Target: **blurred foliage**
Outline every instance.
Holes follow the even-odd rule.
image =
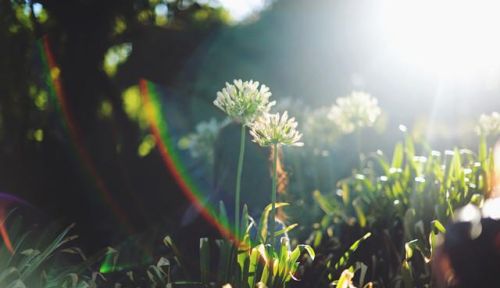
[[[63,217],[68,221],[77,221],[85,232],[83,238],[92,249],[96,249],[112,239],[117,240],[131,232],[109,227],[120,227],[109,208],[95,199],[103,182],[115,203],[135,217],[126,224],[140,231],[150,219],[169,219],[163,214],[166,210],[180,218],[187,201],[178,193],[163,194],[164,187],[176,188],[174,179],[155,158],[146,156],[156,153],[155,144],[148,132],[142,109],[142,103],[136,84],[140,78],[154,79],[166,86],[172,85],[180,69],[186,65],[192,54],[210,34],[225,26],[230,20],[226,11],[212,2],[179,0],[157,1],[144,0],[106,1],[0,0],[0,120],[0,188],[26,199],[56,217]],[[42,60],[42,38],[46,40],[57,67],[51,72],[60,77],[63,98],[59,104],[50,92],[54,83],[46,82],[48,69]],[[81,163],[82,152],[100,179],[91,179],[92,172]],[[58,108],[62,103],[70,119],[66,119]],[[98,239],[87,238],[96,233],[103,235]],[[88,209],[96,212],[89,215]]]
[[[116,74],[117,68],[119,65],[126,61],[130,54],[132,49],[131,43],[123,43],[125,44],[116,45],[110,48],[107,52],[104,59],[104,69],[106,73],[110,76],[114,76]]]

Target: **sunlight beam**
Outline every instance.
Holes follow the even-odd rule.
[[[445,75],[476,72],[480,70],[491,69],[500,65],[500,38],[497,34],[500,27],[500,2],[493,0],[422,0],[418,1],[406,0],[384,0],[382,7],[382,24],[384,36],[389,48],[405,61],[422,69],[426,72],[434,72],[440,75]]]

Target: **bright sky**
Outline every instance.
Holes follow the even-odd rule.
[[[238,21],[242,20],[256,11],[263,9],[267,1],[265,0],[218,0],[221,4],[223,6],[229,11],[234,20]]]

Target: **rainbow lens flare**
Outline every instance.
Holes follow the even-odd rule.
[[[201,190],[189,174],[184,164],[176,151],[175,143],[169,132],[169,128],[162,109],[159,95],[155,86],[152,82],[142,79],[139,82],[141,96],[145,107],[146,115],[150,130],[155,140],[164,163],[166,167],[174,177],[177,183],[186,197],[194,206],[203,217],[211,224],[225,237],[234,239],[235,238],[228,223],[219,220],[215,209],[209,205],[202,205],[207,202],[205,201],[202,188]]]
[[[42,64],[44,79],[49,92],[49,97],[62,117],[64,126],[71,140],[78,159],[83,163],[84,170],[93,181],[103,200],[110,208],[123,228],[130,233],[134,231],[128,224],[128,219],[126,214],[123,210],[113,199],[106,184],[100,176],[97,170],[93,160],[90,154],[84,145],[82,140],[83,136],[77,124],[74,120],[68,105],[60,76],[60,69],[57,64],[52,53],[48,37],[44,36],[37,44]]]
[[[237,241],[228,223],[219,219],[215,208],[208,204],[202,190],[195,182],[193,178],[187,171],[186,166],[182,163],[173,138],[169,133],[169,129],[166,118],[162,112],[160,97],[154,84],[142,78],[139,83],[141,98],[143,102],[148,125],[156,143],[165,166],[174,178],[186,197],[193,205],[199,213],[225,237],[230,238]],[[128,232],[132,232],[132,228],[128,224],[128,217],[121,207],[114,200],[106,184],[98,173],[92,157],[83,143],[84,138],[69,108],[60,76],[60,69],[55,60],[50,47],[49,39],[46,35],[37,44],[42,62],[44,79],[49,92],[50,97],[63,120],[63,124],[70,138],[77,157],[83,165],[85,173],[93,180],[101,198],[110,208],[114,215],[118,218],[119,222]]]

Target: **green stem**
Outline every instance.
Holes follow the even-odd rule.
[[[270,234],[271,232],[270,239],[271,247],[274,247],[275,229],[275,225],[276,209],[275,204],[276,206],[277,190],[277,173],[278,151],[278,144],[274,144],[273,149],[274,156],[273,165],[272,189],[272,193],[271,198],[272,205],[270,221]]]
[[[246,132],[245,125],[241,125],[240,147],[238,163],[237,172],[236,184],[235,195],[235,234],[238,241],[240,237],[239,231],[240,227],[240,196],[241,182],[243,166],[244,159],[244,155],[246,136]]]

